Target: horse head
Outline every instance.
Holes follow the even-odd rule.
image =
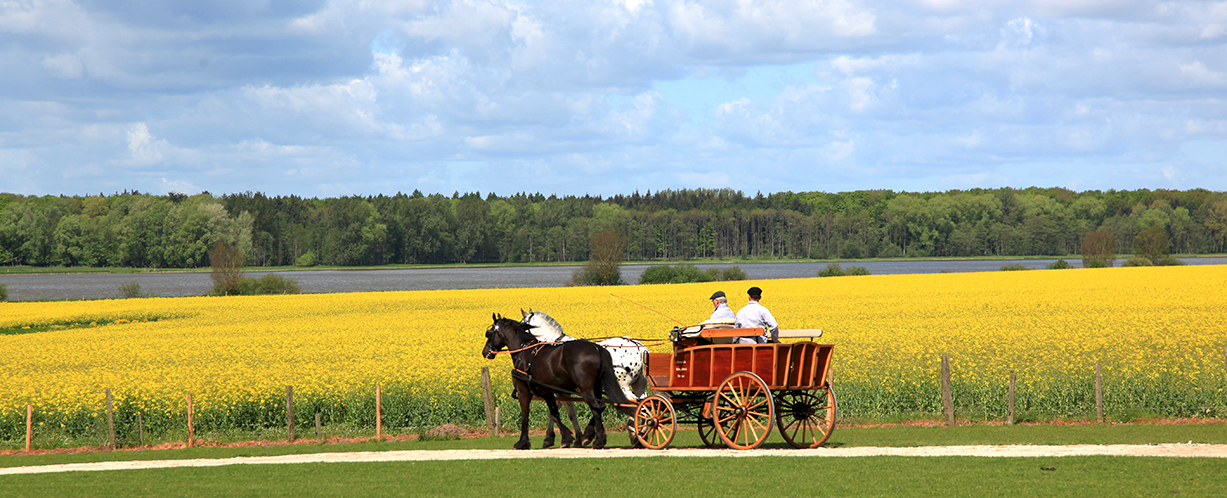
[[[482,351],[483,358],[494,359],[497,352],[506,348],[517,349],[537,341],[529,331],[533,326],[505,318],[496,313],[492,314],[493,322],[491,326],[485,333],[487,339]]]

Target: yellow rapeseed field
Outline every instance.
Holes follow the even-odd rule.
[[[1106,378],[1197,384],[1224,374],[1224,349],[1227,341],[1227,266],[1188,266],[819,278],[647,286],[419,291],[247,297],[197,297],[0,304],[0,329],[34,332],[0,335],[4,381],[0,383],[0,409],[10,414],[30,404],[66,412],[100,410],[103,388],[111,387],[116,395],[179,407],[190,392],[201,409],[221,409],[283,392],[287,384],[302,392],[326,396],[369,390],[376,383],[417,386],[422,396],[470,395],[477,389],[480,366],[494,366],[496,381],[506,386],[507,358],[487,362],[479,353],[493,312],[518,318],[521,307],[549,312],[574,336],[589,337],[620,335],[663,340],[676,322],[698,323],[711,313],[706,297],[716,290],[726,290],[734,310],[745,304],[745,289],[753,285],[763,288],[763,301],[784,328],[823,328],[823,341],[835,344],[836,382],[871,383],[889,390],[933,382],[942,351],[952,354],[956,381],[964,385],[999,384],[1013,370],[1025,387],[1090,373],[1093,363],[1102,362]]]

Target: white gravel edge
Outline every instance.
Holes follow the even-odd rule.
[[[593,450],[589,449],[513,450],[418,450],[324,453],[213,459],[147,460],[84,463],[0,468],[0,475],[11,475],[87,471],[127,470],[268,464],[384,462],[556,458],[708,457],[861,457],[884,456],[917,457],[1044,457],[1093,456],[1174,457],[1227,458],[1227,444],[1186,444],[1176,443],[1149,445],[1007,445],[819,448],[802,450],[788,449],[766,449],[743,451],[723,449],[700,449],[684,448],[660,450],[622,449]]]

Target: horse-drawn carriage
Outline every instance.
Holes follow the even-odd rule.
[[[521,439],[515,447],[527,448],[528,403],[535,395],[549,405],[551,426],[547,431],[546,447],[553,444],[553,423],[561,428],[564,446],[571,444],[571,435],[559,417],[556,399],[588,402],[594,416],[578,445],[588,438],[595,448],[604,447],[605,437],[600,414],[608,401],[631,418],[627,424],[634,442],[658,450],[670,444],[680,422],[696,424],[702,441],[708,446],[753,449],[764,443],[774,426],[791,446],[810,449],[825,443],[835,425],[837,406],[830,382],[830,366],[834,345],[813,343],[821,330],[780,330],[777,337],[810,339],[787,343],[734,344],[739,337],[764,336],[764,329],[737,329],[726,323],[708,323],[671,331],[672,352],[650,353],[641,345],[626,345],[627,339],[600,347],[586,341],[572,341],[551,318],[526,314],[523,323],[496,316],[482,354],[491,359],[505,347],[513,355],[513,383],[521,394]],[[618,374],[609,349],[625,357],[641,357],[629,366],[618,362]],[[639,387],[644,379],[651,392]]]
[[[837,405],[828,374],[834,345],[814,343],[812,339],[821,336],[821,330],[780,330],[779,338],[806,338],[811,340],[787,343],[732,344],[732,338],[764,335],[763,329],[736,329],[720,323],[674,329],[670,336],[673,352],[648,354],[647,369],[653,394],[639,401],[630,423],[640,443],[649,448],[660,449],[670,444],[679,423],[696,423],[701,438],[708,447],[726,446],[737,449],[754,449],[765,441],[774,426],[789,445],[799,448],[817,447],[826,441],[834,427]]]

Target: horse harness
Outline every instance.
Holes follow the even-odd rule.
[[[540,391],[533,392],[533,385],[543,386],[562,393],[579,397],[588,400],[597,400],[593,398],[577,392],[564,389],[541,382],[533,378],[532,373],[534,363],[537,355],[544,346],[558,346],[564,344],[561,342],[538,342],[518,349],[505,351],[506,353],[513,354],[531,350],[531,355],[527,358],[527,363],[523,369],[513,365],[512,376],[525,381],[529,384],[530,394],[542,395]],[[621,406],[621,404],[609,402],[611,404]]]
[[[525,368],[521,369],[518,365],[513,367],[512,372],[513,376],[529,382],[535,382],[532,376],[533,366],[537,355],[544,346],[555,346],[562,343],[557,342],[538,342],[517,350],[507,352],[512,354],[531,350],[531,354],[528,357]],[[518,360],[513,363],[520,363]]]

